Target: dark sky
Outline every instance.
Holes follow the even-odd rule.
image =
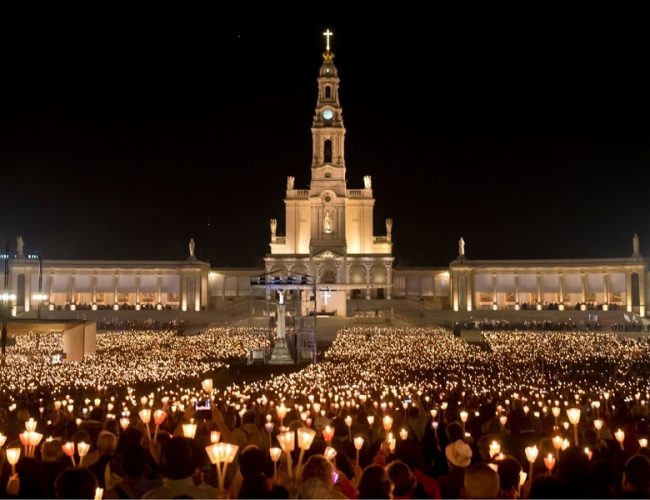
[[[458,237],[464,236],[468,258],[577,258],[629,256],[633,232],[640,233],[642,251],[650,255],[650,113],[647,68],[649,41],[641,12],[474,11],[466,4],[457,12],[419,11],[414,6],[375,13],[378,4],[361,5],[362,15],[352,17],[335,6],[325,14],[248,6],[240,12],[190,10],[142,11],[3,13],[2,74],[0,106],[0,237],[15,246],[15,234],[23,233],[27,251],[40,253],[46,258],[103,259],[185,259],[189,237],[196,239],[198,256],[217,266],[254,266],[268,250],[268,218],[278,217],[283,235],[285,178],[293,174],[300,189],[309,183],[312,123],[325,26],[332,29],[345,123],[348,187],[361,187],[363,175],[372,174],[375,193],[375,234],[384,234],[384,217],[394,218],[394,253],[400,265],[446,265],[456,254]]]

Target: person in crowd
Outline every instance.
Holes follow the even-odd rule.
[[[506,456],[498,462],[498,471],[500,488],[499,497],[505,499],[515,499],[520,497],[520,475],[522,471],[521,464],[513,456]]]
[[[336,477],[334,469],[330,463],[324,456],[318,455],[312,455],[303,466],[301,478],[301,482],[298,489],[297,497],[307,499],[327,498],[332,499],[343,499],[348,498],[335,488]]]
[[[438,482],[440,489],[441,497],[447,499],[455,499],[460,498],[461,492],[464,482],[465,471],[470,464],[472,459],[472,451],[470,446],[462,439],[458,439],[445,447],[445,455],[448,463],[449,471],[447,475],[440,477]]]
[[[109,499],[133,499],[140,498],[146,493],[154,488],[154,483],[144,477],[148,454],[144,447],[138,444],[134,444],[124,449],[121,455],[121,471],[123,475],[123,479],[111,489],[106,491],[104,498]]]
[[[60,473],[55,482],[56,499],[91,499],[95,497],[96,490],[98,482],[92,472],[86,468],[78,466],[66,469]]]
[[[186,498],[215,498],[217,493],[215,489],[205,484],[195,485],[192,476],[196,467],[196,458],[193,453],[192,447],[188,439],[184,437],[174,437],[163,446],[160,465],[163,476],[163,483],[160,487],[150,490],[142,498],[176,498],[182,496]]]
[[[97,479],[100,488],[107,488],[106,480],[107,476],[110,483],[111,470],[109,464],[117,448],[117,436],[108,431],[101,431],[97,438],[97,447],[98,457],[96,462],[88,467]],[[113,486],[109,483],[108,487]]]
[[[498,495],[500,486],[498,474],[490,467],[484,463],[478,462],[469,467],[465,472],[462,489],[462,498],[467,499],[491,499],[498,498]]]
[[[650,484],[650,461],[643,455],[637,454],[629,458],[626,462],[623,470],[622,487],[622,493],[621,498],[648,498],[648,488]]]
[[[393,485],[392,497],[396,499],[409,499],[413,497],[417,484],[417,480],[407,465],[403,462],[399,460],[394,460],[387,466],[386,471],[389,479]]]
[[[364,469],[361,475],[358,487],[359,499],[391,499],[391,483],[384,468],[376,464],[371,464]]]
[[[399,443],[396,449],[396,455],[397,459],[403,461],[409,468],[417,480],[417,485],[418,490],[425,494],[428,498],[437,499],[441,498],[441,492],[437,480],[423,473],[421,469],[421,463],[422,453],[418,442],[412,439],[407,439]]]

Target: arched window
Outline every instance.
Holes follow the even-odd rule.
[[[326,99],[330,99],[331,97],[331,88],[330,86],[326,86],[325,89],[325,97]]]
[[[331,140],[328,139],[324,141],[324,162],[327,163],[331,163],[332,161],[332,144]]]

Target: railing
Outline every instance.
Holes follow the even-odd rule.
[[[352,189],[348,190],[348,197],[356,197],[360,198],[363,197],[363,190],[359,189]]]
[[[279,244],[286,244],[286,236],[279,236],[281,237],[276,237],[274,243]]]
[[[303,198],[308,198],[309,196],[309,190],[301,189],[303,190],[295,190],[294,189],[292,193],[290,193],[290,197]]]
[[[388,243],[391,241],[389,241],[387,236],[374,236],[373,239],[373,243]]]

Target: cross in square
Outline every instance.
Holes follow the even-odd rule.
[[[330,49],[330,36],[334,35],[333,34],[328,28],[323,34],[326,38],[326,50],[329,51]]]
[[[328,305],[328,300],[331,296],[329,289],[327,289],[321,293],[325,304]]]

